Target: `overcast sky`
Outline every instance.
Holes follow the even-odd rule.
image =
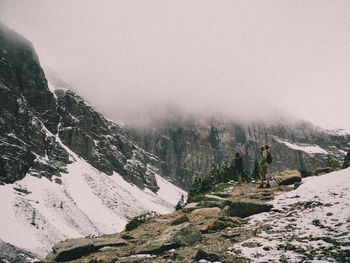
[[[186,112],[198,112],[206,114],[218,112],[250,120],[258,118],[269,119],[278,117],[281,113],[286,112],[327,128],[345,128],[350,131],[350,1],[331,0],[255,1],[214,0],[168,1],[137,1],[77,0],[73,1],[25,0],[0,0],[0,20],[23,35],[32,42],[44,67],[53,69],[83,97],[112,119],[125,121],[146,119],[148,115],[159,114],[169,106],[178,107]]]

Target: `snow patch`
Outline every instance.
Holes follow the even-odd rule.
[[[339,260],[326,251],[332,251],[334,255],[339,255],[349,250],[348,244],[350,237],[350,206],[349,202],[350,198],[350,168],[343,170],[334,172],[320,176],[307,178],[303,179],[303,184],[298,188],[290,192],[282,194],[269,203],[274,204],[274,209],[281,212],[275,212],[263,213],[250,217],[249,223],[246,227],[250,229],[261,229],[260,233],[255,237],[235,245],[228,249],[229,253],[246,257],[254,262],[275,262],[283,260],[287,262],[336,262]],[[247,243],[256,244],[252,246]]]
[[[329,154],[328,152],[317,145],[301,144],[297,144],[286,141],[279,138],[274,137],[275,140],[281,143],[286,145],[288,147],[295,150],[303,151],[309,154],[325,154],[325,155]]]

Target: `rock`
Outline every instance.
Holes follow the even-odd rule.
[[[163,234],[155,240],[142,245],[135,250],[135,254],[158,254],[163,252],[174,248],[178,248],[184,246],[188,246],[192,245],[201,239],[202,233],[192,224],[187,222],[177,226],[173,226],[165,230]]]
[[[230,233],[225,233],[221,235],[222,237],[230,239],[233,238],[240,236],[240,233],[238,232],[228,232]]]
[[[325,167],[323,168],[319,168],[315,170],[315,175],[320,175],[325,174],[338,170],[338,168],[332,167]]]
[[[221,209],[217,207],[212,207],[214,208],[203,208],[197,209],[191,212],[191,216],[201,216],[207,218],[214,218],[219,217],[219,212],[220,214]]]
[[[226,228],[229,227],[233,228],[241,225],[247,222],[247,221],[240,219],[242,218],[234,217],[220,217],[220,218],[209,225],[207,230],[208,232],[213,231],[218,231]]]
[[[109,247],[124,246],[128,244],[126,241],[120,238],[92,238],[94,239],[86,238],[78,238],[74,239],[68,239],[59,243],[52,248],[53,252],[48,255],[45,260],[52,261],[62,262],[74,260],[82,257],[91,253],[95,252],[104,247]]]
[[[116,238],[94,238],[93,241],[93,246],[97,249],[99,249],[105,246],[113,247],[120,246],[125,246],[129,243],[124,240],[120,238],[114,237]]]
[[[203,259],[207,260],[211,262],[218,261],[220,260],[220,258],[216,253],[212,251],[208,251],[201,249],[200,248],[195,256],[194,260],[198,261],[202,259]]]
[[[199,202],[193,202],[188,204],[183,208],[183,212],[185,213],[188,213],[198,208],[197,206],[199,205]]]
[[[216,195],[214,195],[206,194],[205,197],[205,201],[220,201],[218,202],[222,201],[221,202],[225,201],[225,199]]]
[[[262,245],[260,243],[256,242],[245,242],[241,245],[244,247],[252,248],[261,247]]]
[[[171,224],[172,225],[177,225],[187,222],[189,222],[189,219],[187,215],[185,214],[180,217],[174,220]]]
[[[248,198],[255,199],[263,201],[270,200],[274,199],[274,196],[272,192],[268,190],[266,191],[261,191],[254,193],[252,193],[247,196]]]
[[[275,182],[279,185],[290,185],[295,183],[296,182],[300,182],[302,179],[302,177],[299,171],[295,170],[286,170],[288,171],[281,172],[274,178]]]
[[[80,258],[85,255],[89,254],[95,251],[97,251],[96,250],[91,239],[81,238],[78,238],[74,239],[69,239],[61,242],[56,245],[52,248],[53,252],[48,255],[44,260],[62,262],[74,260]]]
[[[349,150],[344,159],[344,161],[342,167],[344,169],[348,168],[349,166],[350,168],[350,150]]]
[[[243,201],[232,202],[232,203],[229,207],[227,214],[229,216],[234,216],[243,218],[246,217],[256,214],[270,211],[273,206],[272,205],[263,203],[258,201],[246,200],[247,201],[241,200]]]
[[[245,262],[249,262],[246,260],[242,260],[244,259],[235,256],[226,252],[221,251],[217,251],[202,249],[203,248],[199,249],[194,258],[195,262],[213,262],[230,263]]]

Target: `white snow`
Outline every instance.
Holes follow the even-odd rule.
[[[56,139],[70,155],[70,160],[74,162],[68,165],[68,174],[61,174],[62,186],[45,178],[39,178],[32,176],[27,176],[22,180],[15,183],[0,186],[0,239],[6,242],[38,254],[43,257],[50,251],[52,246],[62,240],[69,238],[81,237],[89,235],[96,235],[119,232],[124,229],[125,225],[129,219],[146,212],[153,211],[162,214],[172,212],[181,195],[187,195],[184,191],[171,184],[155,173],[157,182],[160,188],[157,194],[147,189],[143,190],[125,181],[120,175],[115,173],[111,176],[101,173],[74,153],[62,143],[57,135]],[[13,187],[29,190],[29,194],[18,192]],[[47,129],[43,127],[48,136],[54,136]]]
[[[274,137],[277,141],[284,144],[288,147],[292,149],[297,150],[303,151],[309,154],[329,154],[328,152],[317,145],[301,144],[302,143],[297,144],[286,141],[276,137]]]
[[[279,196],[270,203],[274,205],[274,209],[278,209],[282,212],[272,212],[259,214],[251,217],[246,228],[255,229],[262,225],[269,226],[269,229],[263,229],[256,237],[235,245],[229,249],[230,253],[237,254],[248,258],[255,262],[277,262],[283,257],[287,259],[287,262],[337,262],[331,256],[323,254],[327,248],[337,253],[342,250],[349,249],[350,231],[350,168],[340,171],[334,172],[320,176],[303,179],[303,184],[297,189]],[[313,258],[305,260],[302,250],[307,252],[313,250],[315,254]],[[258,242],[260,246],[250,248],[243,245],[247,242]],[[284,249],[278,246],[285,246],[288,244],[293,245],[298,250],[288,249]],[[335,246],[332,242],[339,242],[340,246]],[[334,241],[327,242],[327,238]],[[269,251],[264,250],[268,247]]]

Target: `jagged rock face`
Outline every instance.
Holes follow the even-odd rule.
[[[38,61],[37,56],[29,43],[20,36],[4,27],[0,25],[0,128],[0,183],[11,183],[24,177],[28,171],[39,176],[43,175],[46,176],[59,175],[60,172],[64,172],[65,164],[69,162],[67,152],[55,142],[55,138],[49,133],[57,131],[58,118],[56,105],[53,94],[47,89],[45,77]]]
[[[71,91],[56,90],[58,105],[58,111],[61,118],[59,129],[59,136],[63,143],[69,147],[72,151],[81,156],[96,168],[110,175],[115,171],[121,175],[128,181],[135,184],[141,188],[147,187],[154,191],[159,190],[155,178],[155,168],[152,168],[152,162],[156,162],[155,157],[146,152],[128,138],[120,127],[113,123],[107,120],[84,102],[81,98]]]
[[[350,150],[349,150],[346,156],[345,156],[342,168],[344,169],[350,167]]]
[[[125,180],[136,185],[141,188],[148,188],[155,192],[159,189],[155,177],[156,169],[152,164],[157,162],[157,158],[142,149],[128,138],[119,126],[107,120],[73,92],[60,90],[54,94],[49,90],[47,81],[32,45],[22,37],[0,24],[0,149],[0,183],[12,183],[22,178],[28,173],[39,177],[44,176],[50,179],[55,175],[59,177],[61,172],[66,172],[66,165],[75,159],[70,157],[69,150],[82,157],[97,169],[110,175],[116,172],[123,176]],[[65,146],[71,149],[66,150]]]
[[[350,140],[350,136],[332,134],[319,131],[309,123],[300,123],[296,125],[289,125],[277,124],[273,125],[255,124],[246,125],[225,121],[209,121],[205,123],[188,119],[184,121],[168,121],[152,125],[152,129],[127,128],[129,134],[146,150],[155,154],[161,159],[160,168],[162,175],[184,189],[188,190],[193,180],[197,176],[203,177],[209,173],[212,163],[222,164],[226,161],[231,162],[236,152],[240,153],[244,162],[244,169],[252,171],[255,160],[260,160],[260,148],[262,144],[268,144],[274,161],[270,167],[270,173],[275,173],[290,169],[300,169],[305,168],[311,170],[321,167],[329,166],[329,154],[333,155],[336,160],[343,160],[344,154]]]

